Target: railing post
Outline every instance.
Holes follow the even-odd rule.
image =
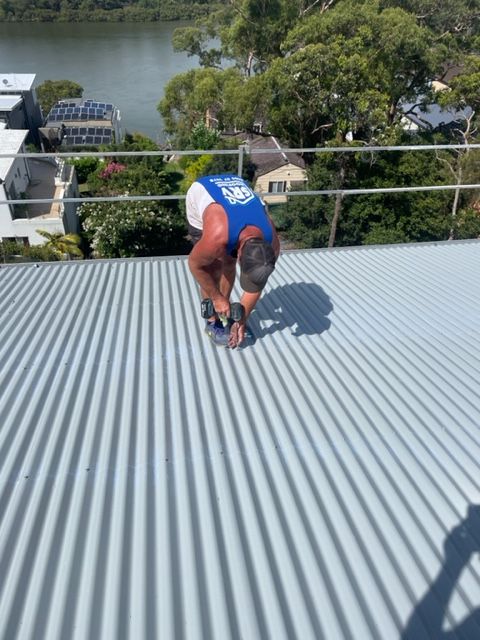
[[[239,147],[238,167],[237,172],[238,176],[241,177],[243,172],[243,163],[244,151],[245,147],[242,143]]]

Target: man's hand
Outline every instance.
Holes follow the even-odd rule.
[[[220,294],[212,298],[212,302],[217,315],[222,316],[228,317],[230,313],[230,303],[228,299]]]
[[[231,348],[235,348],[241,344],[245,338],[246,328],[246,324],[243,320],[239,322],[235,322],[230,329],[230,333],[228,345]]]

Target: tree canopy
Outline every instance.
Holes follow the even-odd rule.
[[[432,0],[325,0],[231,0],[194,26],[176,32],[175,47],[198,57],[200,68],[176,77],[168,84],[159,108],[174,143],[184,143],[197,122],[216,126],[219,131],[255,131],[259,126],[292,146],[388,145],[413,142],[404,129],[405,113],[415,105],[422,110],[435,101],[442,108],[467,109],[465,118],[459,114],[455,125],[442,128],[433,139],[431,131],[417,132],[416,142],[474,141],[477,133],[480,88],[479,33],[480,0],[457,0],[439,5]],[[480,233],[475,194],[444,193],[426,194],[327,199],[315,199],[313,214],[302,197],[292,198],[281,217],[285,230],[301,244],[317,247],[327,243],[371,243],[459,237],[467,232]],[[372,185],[419,185],[427,175],[432,184],[444,184],[454,179],[458,185],[472,170],[475,154],[458,155],[451,152],[425,157],[405,155],[403,160],[387,154],[368,162],[355,154],[307,156],[310,189],[342,189]],[[450,76],[452,69],[457,73],[444,92],[434,92],[432,81]]]
[[[209,10],[218,3],[208,0],[164,0],[160,3],[156,0],[45,0],[33,3],[28,0],[0,0],[0,21],[9,21],[36,22],[40,21],[53,22],[59,21],[66,22],[116,22],[120,21],[129,22],[139,21],[141,22],[192,19],[208,14]]]
[[[37,97],[41,107],[43,115],[47,116],[54,104],[59,101],[68,98],[81,98],[83,94],[83,87],[77,83],[70,80],[46,80],[37,87],[36,90]]]

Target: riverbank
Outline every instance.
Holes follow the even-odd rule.
[[[59,12],[53,9],[39,9],[30,7],[20,8],[10,4],[8,10],[0,8],[0,23],[24,23],[53,22],[70,23],[89,22],[93,23],[120,22],[130,23],[137,22],[159,22],[185,20],[191,20],[208,15],[216,6],[212,4],[183,4],[177,3],[167,4],[153,8],[148,8],[133,4],[133,5],[108,10],[96,8],[88,9],[84,7],[77,9],[66,8],[62,2],[62,8]]]

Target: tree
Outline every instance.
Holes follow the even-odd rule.
[[[345,196],[342,200],[342,215],[339,219],[335,237],[335,245],[342,246],[391,242],[406,242],[440,240],[447,240],[451,222],[450,201],[451,197],[448,192],[427,192],[397,193]],[[407,187],[447,183],[449,178],[441,164],[436,161],[435,152],[386,152],[371,154],[362,152],[344,154],[347,162],[343,189],[362,188]],[[327,246],[331,233],[335,210],[335,196],[316,197],[292,197],[284,217],[284,233],[287,239],[306,247]],[[338,164],[343,162],[337,155],[322,152],[308,168],[309,188],[313,190],[326,190],[338,187]],[[432,143],[431,139],[419,140],[419,143]],[[472,215],[468,220],[470,225]]]
[[[449,88],[438,93],[437,98],[438,103],[444,108],[458,110],[458,118],[456,126],[452,127],[451,133],[452,139],[465,145],[475,142],[477,138],[479,121],[478,115],[480,108],[480,63],[477,55],[469,55],[464,58],[464,65],[462,73],[452,79]],[[475,182],[478,174],[478,167],[479,157],[478,152],[467,149],[457,149],[453,152],[438,152],[437,157],[445,164],[456,183],[460,185],[469,174]],[[457,227],[456,218],[461,202],[461,196],[460,189],[455,189],[452,205],[452,224],[449,235],[449,239],[454,239]],[[470,198],[477,195],[469,193]]]
[[[438,0],[383,0],[382,6],[399,7],[412,14],[422,26],[428,27],[436,34],[437,38],[444,39],[448,38],[457,40],[460,45],[464,45],[472,35],[477,34],[480,23],[480,0],[451,0],[447,2],[438,2]]]
[[[48,116],[47,115],[55,103],[66,98],[81,98],[83,94],[83,87],[77,83],[69,80],[46,80],[37,87],[36,90],[37,96],[44,116]]]
[[[79,235],[71,233],[67,234],[63,234],[60,232],[48,232],[41,229],[37,229],[36,232],[37,233],[46,239],[44,246],[55,254],[60,258],[66,257],[69,259],[72,257],[83,258],[83,253],[79,246],[81,242],[81,239]]]
[[[244,81],[239,71],[232,68],[222,71],[211,68],[193,69],[187,72],[177,75],[166,85],[164,97],[158,105],[158,109],[164,121],[165,132],[173,134],[175,143],[182,147],[188,147],[194,127],[200,122],[215,122],[217,127],[220,131],[233,125],[232,118],[232,111],[228,109],[226,97],[238,92]]]
[[[330,139],[339,136],[344,139],[349,131],[357,139],[370,140],[376,138],[389,127],[397,125],[401,116],[399,106],[404,102],[411,102],[428,90],[430,81],[441,66],[441,52],[433,46],[433,39],[429,30],[418,26],[414,17],[400,9],[379,10],[378,2],[371,0],[360,3],[345,0],[323,14],[316,14],[291,31],[282,48],[290,55],[272,65],[268,72],[272,89],[280,82],[272,107],[277,120],[281,121],[285,129],[288,125],[287,110],[292,114],[291,130],[299,126],[312,143],[321,142],[326,136],[320,134],[323,130]]]

